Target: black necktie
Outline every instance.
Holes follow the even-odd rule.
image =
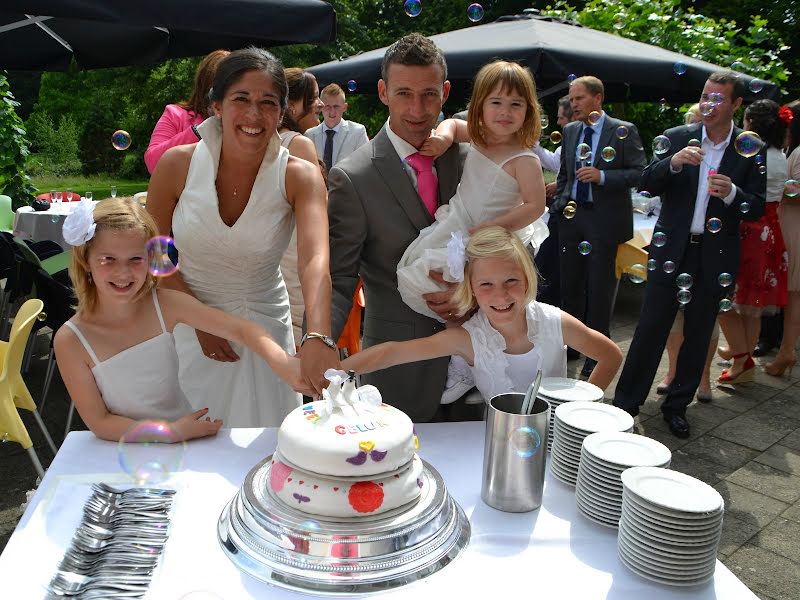
[[[327,136],[324,147],[323,160],[328,171],[332,168],[333,156],[333,138],[336,133],[336,131],[332,129],[325,130]]]
[[[590,184],[591,183],[578,181],[576,191],[576,203],[579,205],[589,204],[590,202],[589,198]],[[584,134],[583,143],[589,146],[590,150],[592,147],[592,141],[593,129],[587,125],[584,130]],[[584,165],[585,161],[589,163],[592,161],[581,160],[580,154],[576,154],[576,171]]]

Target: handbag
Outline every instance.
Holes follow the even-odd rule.
[[[33,201],[31,205],[35,211],[48,211],[51,205],[48,201],[43,199],[38,198]]]

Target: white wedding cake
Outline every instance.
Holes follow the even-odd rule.
[[[298,407],[285,418],[278,433],[278,445],[272,459],[269,482],[272,492],[283,502],[311,515],[338,517],[354,517],[382,513],[401,506],[417,498],[421,491],[423,465],[416,453],[418,443],[413,424],[404,412],[381,402],[380,392],[373,386],[356,387],[353,374],[349,378],[342,372],[330,372],[325,374],[332,381],[321,400]]]

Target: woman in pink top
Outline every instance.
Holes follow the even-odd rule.
[[[201,123],[207,118],[209,109],[209,101],[208,96],[219,64],[230,52],[226,50],[217,50],[207,55],[198,66],[195,76],[193,91],[190,100],[167,105],[152,134],[148,148],[145,152],[144,158],[148,171],[152,173],[161,156],[170,148],[180,145],[196,143],[200,139],[193,128]]]

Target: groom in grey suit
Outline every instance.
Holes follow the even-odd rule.
[[[408,34],[393,44],[385,54],[378,89],[380,99],[389,108],[389,120],[372,140],[332,168],[329,177],[330,260],[333,290],[332,305],[332,336],[337,339],[347,319],[359,277],[363,278],[366,301],[363,342],[365,347],[388,341],[400,341],[429,336],[443,329],[443,325],[410,309],[402,300],[397,289],[396,267],[405,250],[422,229],[433,223],[433,215],[418,193],[416,172],[405,159],[414,154],[429,136],[450,90],[444,57],[434,43],[420,34]],[[397,366],[363,376],[362,382],[376,385],[385,402],[403,410],[416,422],[431,421],[436,416],[447,375],[449,357]],[[466,148],[454,145],[434,162],[434,169],[438,182],[438,204],[446,203],[454,195],[459,181]],[[452,319],[451,291],[426,296],[430,308],[445,319]]]

